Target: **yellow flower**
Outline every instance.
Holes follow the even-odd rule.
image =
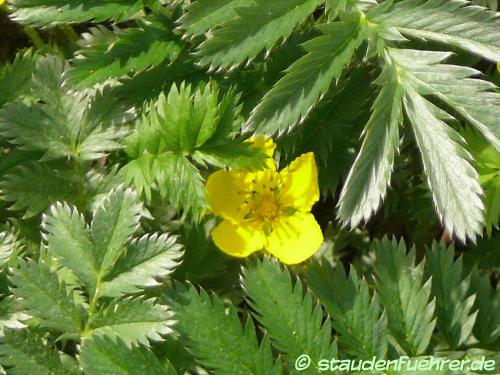
[[[254,145],[262,148],[269,157],[268,168],[261,171],[251,172],[239,170],[228,171],[220,170],[210,175],[206,184],[208,201],[214,214],[223,218],[222,222],[212,231],[212,237],[216,245],[225,252],[233,256],[245,257],[263,248],[286,264],[297,264],[311,257],[318,249],[323,241],[323,235],[321,229],[310,211],[313,205],[319,198],[318,180],[316,163],[312,152],[301,155],[282,171],[278,172],[272,158],[275,146],[272,141],[259,136],[252,140]]]

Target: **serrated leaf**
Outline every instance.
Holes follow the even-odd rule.
[[[368,16],[373,22],[380,23],[382,28],[394,28],[405,35],[439,42],[464,49],[495,62],[500,60],[500,23],[497,13],[478,6],[469,6],[469,2],[464,0],[406,0],[397,3],[386,12],[387,4],[383,3]]]
[[[154,161],[153,171],[157,171],[157,177],[159,189],[161,194],[166,197],[171,205],[178,210],[184,209],[184,214],[190,213],[193,217],[195,221],[199,220],[203,214],[207,206],[205,194],[204,181],[197,168],[185,157],[169,153],[159,155]]]
[[[364,39],[364,26],[361,19],[353,21],[331,23],[320,26],[323,35],[306,42],[303,46],[308,53],[292,64],[287,70],[287,74],[281,79],[276,84],[264,97],[252,113],[247,126],[255,128],[259,132],[271,135],[276,132],[280,134],[294,127],[298,121],[304,119],[316,103],[319,97],[327,92],[333,79],[339,77],[345,67],[350,62],[355,50],[360,46]]]
[[[45,264],[38,264],[30,260],[19,269],[16,270],[11,278],[12,284],[16,287],[12,290],[16,298],[22,298],[27,312],[32,316],[40,319],[41,325],[50,329],[70,335],[77,335],[81,332],[82,328],[83,315],[80,307],[75,305],[72,297],[68,292],[65,284],[60,282],[56,273],[52,272]]]
[[[55,0],[12,0],[8,2],[14,9],[12,16],[14,20],[20,22],[37,26],[49,26],[61,23],[74,22],[83,22],[88,21],[101,22],[111,18],[117,21],[126,19],[143,9],[145,3],[141,0]]]
[[[47,244],[49,254],[53,256],[59,263],[72,271],[86,288],[91,296],[95,291],[96,285],[98,278],[98,271],[96,261],[94,257],[94,245],[91,241],[87,225],[83,216],[77,212],[75,208],[59,202],[52,206],[48,215],[44,215],[42,226],[47,233],[45,237]]]
[[[280,39],[288,37],[296,26],[305,20],[316,8],[319,4],[320,0],[275,0],[271,2],[264,0],[253,0],[254,4],[244,7],[234,8],[238,18],[223,23],[221,28],[215,30],[204,43],[200,44],[199,51],[201,56],[200,63],[214,67],[225,67],[236,66],[248,59],[252,59],[264,49],[270,50]]]
[[[35,68],[38,56],[30,50],[17,54],[12,64],[8,64],[0,67],[0,86],[2,89],[0,92],[0,107],[6,103],[15,100],[20,96],[29,92],[31,79],[31,76]]]
[[[426,51],[390,49],[391,55],[404,70],[418,91],[423,95],[432,94],[451,107],[467,120],[474,127],[494,146],[500,151],[500,94],[495,91],[495,85],[487,81],[470,77],[481,74],[477,69],[455,65],[444,64],[441,62],[452,54],[435,51]]]
[[[38,375],[42,374],[53,375],[66,375],[67,371],[61,362],[58,354],[53,348],[48,345],[39,337],[33,333],[27,330],[6,330],[4,340],[0,346],[0,362],[4,367],[10,367],[8,374],[19,375]]]
[[[470,338],[475,321],[476,321],[477,311],[472,311],[475,300],[475,295],[468,295],[470,280],[470,275],[464,278],[462,267],[462,258],[454,260],[454,250],[452,246],[447,248],[434,242],[432,246],[426,253],[426,277],[432,277],[432,294],[436,299],[436,306],[437,328],[440,335],[451,348],[456,348],[464,344]]]
[[[179,19],[182,29],[184,29],[188,35],[200,35],[211,29],[215,28],[224,22],[232,19],[236,17],[236,13],[235,8],[243,6],[253,4],[253,0],[199,0],[190,3],[186,10],[186,13]]]
[[[248,295],[248,302],[256,312],[256,318],[266,329],[274,346],[280,351],[284,353],[287,361],[291,367],[295,366],[295,361],[303,354],[309,355],[311,359],[311,367],[303,373],[318,374],[318,366],[319,359],[336,357],[336,345],[332,341],[332,329],[330,319],[326,318],[323,322],[323,310],[320,304],[313,302],[312,294],[306,290],[304,296],[304,287],[301,280],[297,280],[293,285],[289,270],[281,268],[277,262],[265,257],[263,261],[256,261],[243,271],[242,286]]]
[[[435,301],[430,301],[431,289],[431,280],[424,280],[424,263],[415,266],[415,248],[411,249],[409,253],[406,253],[406,246],[402,240],[398,243],[395,239],[391,240],[385,238],[381,241],[376,243],[376,261],[374,266],[375,270],[377,291],[384,306],[387,315],[389,328],[392,334],[407,354],[411,356],[418,356],[424,354],[429,344],[436,323],[434,317]]]
[[[91,240],[94,245],[94,255],[99,271],[99,275],[102,277],[109,273],[113,268],[118,259],[125,250],[125,246],[139,227],[139,221],[143,212],[142,204],[138,202],[137,194],[131,189],[127,189],[120,187],[111,191],[100,203],[95,210],[90,228]]]
[[[81,348],[80,359],[83,369],[86,374],[113,375],[117,374],[130,375],[174,375],[175,371],[168,369],[160,363],[158,359],[150,349],[140,346],[129,347],[119,338],[115,340],[104,337],[94,337],[86,340]]]
[[[471,280],[470,289],[476,296],[474,307],[475,311],[477,308],[477,318],[473,330],[474,337],[475,337],[483,344],[491,344],[500,338],[500,296],[495,289],[492,288],[490,279],[488,273],[479,271],[476,266],[474,267],[471,274]]]
[[[0,232],[0,267],[2,267],[8,262],[12,255],[18,252],[20,245],[15,234],[11,232]]]
[[[11,295],[3,298],[0,302],[0,336],[4,336],[6,329],[21,329],[27,327],[24,323],[32,317],[21,311],[21,307],[18,302],[15,297]]]
[[[479,179],[484,191],[485,218],[486,234],[491,237],[493,228],[499,228],[500,220],[500,152],[497,150],[482,137],[478,134],[469,128],[465,128],[460,133],[466,140],[467,146],[474,158],[473,162],[480,175]]]
[[[117,261],[111,273],[106,277],[101,285],[101,295],[115,297],[127,293],[134,293],[139,291],[143,288],[148,288],[160,285],[158,279],[162,279],[171,274],[180,263],[180,259],[182,255],[182,246],[177,243],[177,237],[166,234],[159,235],[155,234],[152,235],[145,235],[138,239],[134,240],[128,245],[127,250]]]
[[[498,173],[492,178],[484,185],[484,189],[485,197],[484,202],[486,211],[485,216],[486,233],[491,236],[493,227],[498,229],[500,222],[500,173],[496,172]]]
[[[393,72],[387,67],[379,79],[386,80],[373,106],[373,112],[363,132],[365,137],[360,150],[346,180],[339,199],[337,216],[345,224],[349,223],[353,227],[357,226],[362,220],[367,221],[377,210],[386,194],[392,172],[395,151],[399,145],[399,127],[402,123],[403,118],[402,109],[402,100],[404,93],[403,86],[392,76]]]
[[[193,159],[204,167],[207,163],[219,167],[251,167],[258,168],[264,165],[266,157],[262,151],[240,138],[233,138],[240,128],[239,117],[240,107],[238,103],[240,97],[231,90],[219,99],[219,88],[213,83],[195,90],[183,83],[179,87],[174,84],[167,96],[161,94],[157,101],[151,104],[147,113],[139,122],[135,131],[126,140],[126,150],[132,161],[124,167],[123,173],[128,181],[134,184],[139,193],[144,193],[150,200],[152,188],[158,191],[176,209],[192,216],[197,221],[204,212],[206,206],[204,182],[199,170],[192,162]]]
[[[163,336],[171,333],[174,322],[172,319],[173,313],[166,306],[155,303],[152,299],[146,300],[127,298],[128,299],[114,300],[107,306],[90,317],[90,334],[92,337],[101,336],[105,336],[113,339],[120,338],[129,348],[136,344],[149,345],[149,340],[158,341],[163,341]]]
[[[331,317],[333,326],[338,333],[339,350],[356,358],[364,359],[374,357],[383,358],[387,351],[387,317],[382,311],[380,304],[375,296],[370,297],[368,285],[364,279],[359,280],[356,271],[352,268],[347,277],[343,267],[339,264],[334,268],[325,262],[323,263],[314,263],[307,271],[308,283],[314,293],[325,307]]]
[[[170,62],[174,61],[180,52],[181,46],[174,38],[172,32],[168,29],[166,24],[155,18],[146,18],[137,28],[129,28],[117,34],[116,40],[111,44],[106,41],[88,45],[84,49],[80,50],[73,60],[73,66],[67,73],[69,82],[79,89],[86,88],[105,81],[111,78],[117,78],[130,73],[136,73],[158,65],[168,58]]]
[[[45,153],[43,160],[62,158],[75,158],[83,161],[101,158],[109,151],[116,150],[122,146],[115,141],[126,134],[126,129],[115,127],[109,116],[98,116],[93,109],[97,104],[94,97],[101,98],[98,94],[90,92],[79,94],[73,93],[64,81],[62,77],[68,66],[60,59],[54,56],[48,56],[39,60],[33,79],[32,94],[39,100],[27,104],[21,101],[12,102],[0,109],[0,134],[7,138],[9,142],[23,149],[41,151]]]
[[[279,362],[273,363],[273,357],[267,336],[264,337],[259,345],[251,317],[247,317],[245,328],[243,329],[234,306],[230,305],[226,313],[226,307],[217,295],[210,296],[202,289],[199,294],[192,286],[188,288],[180,284],[176,284],[176,289],[166,293],[166,301],[173,309],[177,321],[176,328],[188,344],[189,349],[195,357],[199,361],[207,368],[215,370],[217,374],[225,375],[252,374],[282,374]]]
[[[3,201],[12,202],[9,210],[25,210],[24,217],[27,218],[34,216],[45,210],[58,199],[66,200],[71,202],[75,199],[76,189],[76,183],[70,175],[62,171],[58,171],[40,164],[33,164],[30,166],[20,166],[14,169],[0,181],[0,196]]]
[[[325,96],[306,120],[302,126],[296,128],[288,135],[279,139],[280,163],[288,164],[302,154],[313,151],[317,159],[320,191],[324,197],[337,194],[337,189],[340,182],[345,180],[355,158],[355,149],[364,125],[368,120],[370,113],[369,106],[375,96],[374,91],[375,85],[370,84],[373,79],[370,68],[366,67],[356,67],[343,80],[336,83],[335,87],[328,91]]]
[[[411,87],[407,87],[404,102],[406,112],[411,123],[417,144],[421,154],[428,184],[431,191],[438,215],[449,233],[454,235],[464,242],[469,238],[475,241],[477,235],[481,234],[484,221],[483,206],[481,198],[482,190],[479,184],[477,173],[470,163],[470,154],[463,148],[463,138],[454,130],[436,117],[433,105],[425,99]]]

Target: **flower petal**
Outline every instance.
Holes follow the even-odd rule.
[[[319,248],[323,241],[323,235],[320,227],[311,213],[297,212],[289,217],[282,217],[273,229],[272,233],[267,237],[266,250],[270,253],[278,258],[282,262],[286,264],[297,264],[311,257]]]
[[[280,172],[283,183],[281,190],[281,204],[285,207],[292,207],[298,210],[306,212],[310,211],[314,203],[318,201],[319,197],[318,174],[314,154],[315,153],[309,152],[297,158],[287,167]]]
[[[248,138],[248,142],[252,143],[252,146],[261,148],[268,157],[266,161],[266,167],[272,169],[276,169],[276,165],[273,158],[274,152],[276,145],[272,138],[265,137],[264,135],[258,135],[249,139]]]
[[[218,170],[209,176],[206,183],[207,198],[211,208],[212,212],[216,215],[236,222],[242,220],[248,212],[250,208],[244,202],[248,199],[244,192],[247,190],[246,183],[248,179],[248,173],[237,171],[230,171]]]
[[[227,220],[223,220],[212,232],[212,239],[219,248],[231,256],[240,257],[245,257],[256,251],[261,249],[264,247],[265,237],[263,232],[253,223],[235,224]]]

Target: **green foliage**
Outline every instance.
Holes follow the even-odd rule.
[[[425,353],[435,326],[434,316],[435,301],[429,301],[431,292],[431,280],[424,281],[424,264],[415,265],[415,249],[406,254],[406,248],[403,242],[391,241],[385,238],[377,244],[375,271],[377,287],[382,301],[385,306],[391,333],[401,345],[406,353],[411,356],[416,356]]]
[[[250,4],[253,4],[251,0],[202,0],[190,3],[185,14],[181,17],[179,21],[186,33],[193,35],[198,35],[208,31],[218,26],[222,23],[236,17],[236,13],[235,8]]]
[[[477,294],[474,307],[478,311],[475,326],[474,324],[473,333],[476,338],[482,342],[491,343],[495,342],[500,336],[500,300],[499,296],[492,287],[487,275],[479,272],[477,268],[474,268],[471,274],[471,283],[470,290]]]
[[[497,288],[500,271],[500,92],[500,23],[497,0],[295,0],[9,0],[0,6],[0,31],[3,35],[0,68],[0,374],[286,374],[327,372],[319,359],[395,359],[400,358],[495,359],[498,373],[500,343],[500,300]],[[205,181],[215,170],[257,171],[270,165],[263,151],[248,141],[259,134],[274,135],[276,169],[282,170],[303,153],[314,152],[321,195],[311,210],[324,235],[325,241],[310,261],[287,267],[259,251],[247,260],[227,255],[216,246],[211,233],[220,222],[207,203]],[[308,369],[296,369],[304,361],[303,353],[311,357]],[[457,372],[444,369],[427,373],[448,374]],[[414,374],[403,370],[386,374]]]
[[[395,29],[390,32],[398,32],[413,38],[421,38],[439,42],[464,49],[496,62],[500,60],[500,33],[499,29],[500,23],[496,13],[480,7],[470,7],[468,2],[464,0],[406,0],[397,3],[387,11],[387,6],[393,1],[385,2],[380,5],[381,12],[374,11],[372,17],[375,22],[382,24],[384,28]],[[478,33],[478,29],[482,30]]]
[[[357,358],[385,357],[387,347],[387,318],[381,309],[377,296],[370,297],[369,290],[366,280],[360,279],[356,271],[352,268],[348,276],[341,265],[333,269],[330,265],[325,263],[315,263],[307,272],[308,283],[320,301],[326,308],[332,320],[333,326],[338,333],[339,350]],[[338,286],[336,292],[331,292],[334,285]]]
[[[11,232],[0,232],[0,267],[1,267],[8,263],[11,257],[19,252],[20,245],[17,239],[15,234]]]
[[[470,275],[464,278],[462,270],[462,259],[453,260],[453,247],[445,247],[434,243],[426,258],[426,272],[428,276],[432,277],[432,294],[436,299],[437,327],[440,333],[451,348],[456,348],[465,343],[470,337],[477,315],[477,311],[473,311],[474,302],[476,297],[474,294],[468,296],[468,290],[470,283]]]
[[[30,87],[31,75],[35,68],[38,57],[32,51],[28,50],[23,53],[19,53],[12,64],[4,65],[0,70],[0,86],[2,89],[0,92],[0,106],[15,99],[19,96],[28,92]]]
[[[81,50],[73,61],[74,65],[67,73],[69,81],[79,88],[90,87],[97,83],[101,83],[109,79],[122,77],[130,73],[137,73],[158,65],[167,59],[171,62],[175,60],[180,52],[181,48],[170,31],[160,19],[148,18],[138,23],[138,28],[128,28],[116,35],[107,29],[94,29],[87,39],[98,39],[96,43],[88,44]],[[97,37],[103,34],[110,34],[111,44],[103,37]]]
[[[144,5],[144,1],[140,0],[120,0],[116,1],[104,0],[106,1],[96,0],[85,1],[77,0],[66,1],[60,0],[13,0],[9,2],[15,10],[13,14],[13,19],[20,22],[31,24],[37,26],[48,26],[61,23],[70,22],[82,22],[90,20],[98,22],[110,19],[117,21],[128,19],[141,10]]]
[[[72,295],[68,293],[65,283],[59,281],[57,274],[51,272],[49,268],[44,263],[38,264],[30,260],[26,265],[13,274],[11,281],[16,287],[13,291],[15,297],[23,300],[26,310],[30,315],[39,319],[42,326],[51,329],[64,332],[70,335],[75,335],[79,333],[82,327],[83,313],[79,307],[74,303]]]
[[[345,183],[338,204],[338,217],[345,223],[349,223],[353,227],[358,225],[363,220],[367,220],[378,208],[386,193],[392,171],[394,159],[394,154],[400,142],[398,129],[402,122],[402,101],[403,89],[397,80],[389,78],[384,84],[373,106],[373,112],[365,128],[365,138]],[[384,71],[382,75],[390,75],[390,71]]]
[[[415,138],[421,153],[429,187],[432,192],[437,211],[447,229],[458,237],[461,241],[465,242],[466,236],[474,240],[481,232],[483,221],[483,205],[481,201],[481,195],[482,191],[479,184],[477,173],[469,162],[470,156],[460,143],[462,140],[456,131],[449,127],[436,116],[436,110],[434,106],[415,91],[409,91],[406,97],[406,111],[412,122]]]
[[[90,374],[97,374],[110,375],[118,373],[132,375],[140,373],[146,375],[172,375],[177,373],[174,370],[162,365],[153,353],[142,347],[135,347],[129,348],[119,339],[115,341],[104,337],[100,338],[96,337],[85,341],[81,349],[80,357],[84,372]]]
[[[297,121],[301,121],[310,111],[320,96],[326,93],[333,79],[339,78],[345,66],[349,64],[356,48],[362,43],[364,36],[364,25],[361,18],[348,21],[340,22],[323,25],[320,29],[323,35],[306,42],[303,46],[308,53],[294,63],[287,69],[287,73],[264,97],[252,114],[249,120],[250,126],[255,127],[258,131],[272,135],[276,132],[281,133],[294,125]]]
[[[9,374],[21,375],[35,375],[40,374],[63,375],[68,373],[62,364],[58,352],[44,342],[42,338],[26,330],[6,330],[3,342],[0,346],[0,361],[3,366],[14,366],[9,370]]]
[[[25,211],[24,217],[31,217],[37,215],[46,209],[50,204],[58,199],[63,199],[67,201],[73,201],[76,193],[76,183],[72,179],[72,175],[65,171],[54,170],[44,165],[36,164],[29,166],[20,166],[10,171],[1,182],[0,185],[2,192],[1,198],[5,201],[14,203],[9,208],[12,210],[21,210]]]
[[[278,361],[274,366],[269,340],[266,336],[258,344],[254,325],[250,316],[247,316],[244,328],[242,327],[234,307],[230,305],[228,314],[223,302],[216,295],[210,296],[202,289],[199,294],[194,288],[177,284],[175,293],[169,293],[166,297],[168,302],[174,311],[178,320],[176,328],[189,345],[189,349],[198,360],[208,368],[213,369],[220,374],[281,374]]]
[[[142,301],[138,299],[132,299],[129,298],[121,300],[115,300],[92,317],[90,322],[92,329],[92,337],[105,336],[113,339],[118,338],[123,341],[128,346],[135,344],[139,344],[148,345],[148,340],[162,341],[162,335],[168,335],[171,331],[170,326],[173,322],[171,319],[172,315],[165,306],[156,304],[151,300]]]
[[[480,176],[479,179],[483,189],[485,197],[484,199],[485,211],[486,233],[491,237],[493,228],[497,229],[500,221],[500,152],[498,151],[483,138],[479,136],[476,132],[466,128],[461,134],[466,139],[468,147],[474,158],[474,164]]]
[[[223,23],[219,29],[214,30],[211,36],[199,46],[199,51],[201,56],[200,63],[214,67],[234,67],[249,59],[253,59],[264,49],[270,50],[280,39],[288,37],[295,27],[306,19],[316,8],[320,2],[319,0],[278,0],[271,2],[263,0],[253,0],[251,5],[233,8],[238,18]]]
[[[44,152],[43,160],[50,160],[60,158],[74,158],[81,161],[94,160],[105,156],[105,152],[121,148],[116,139],[125,135],[124,130],[114,126],[114,121],[101,113],[97,116],[92,107],[95,102],[90,95],[74,95],[64,82],[62,76],[68,67],[66,63],[55,57],[48,57],[40,59],[33,77],[32,95],[40,101],[27,104],[23,101],[15,101],[4,106],[0,112],[0,133],[12,143],[26,150],[35,150]]]
[[[200,218],[206,207],[203,179],[194,162],[201,166],[212,165],[219,167],[262,167],[264,158],[262,152],[248,143],[232,138],[239,129],[239,113],[238,96],[231,90],[219,100],[219,90],[214,83],[195,90],[183,83],[179,88],[174,84],[167,96],[161,94],[157,101],[151,104],[146,115],[139,120],[135,131],[126,139],[126,150],[131,160],[123,169],[127,179],[132,182],[140,193],[144,192],[149,199],[153,188],[157,188],[173,207],[186,213],[191,213],[196,219]]]
[[[243,273],[243,287],[248,295],[250,304],[256,312],[256,317],[269,333],[274,346],[286,355],[286,359],[290,366],[294,366],[295,361],[300,355],[305,353],[311,357],[312,363],[311,373],[317,372],[316,364],[320,359],[334,357],[337,352],[335,344],[331,342],[331,323],[328,319],[323,323],[323,310],[319,304],[314,304],[311,293],[307,292],[303,296],[303,285],[299,279],[293,286],[289,271],[280,269],[277,263],[265,258],[263,262],[259,262],[252,265]]]

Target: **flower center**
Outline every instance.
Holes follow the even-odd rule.
[[[274,197],[263,197],[256,205],[254,208],[254,213],[262,219],[269,220],[273,220],[278,216],[279,210],[278,206]]]

